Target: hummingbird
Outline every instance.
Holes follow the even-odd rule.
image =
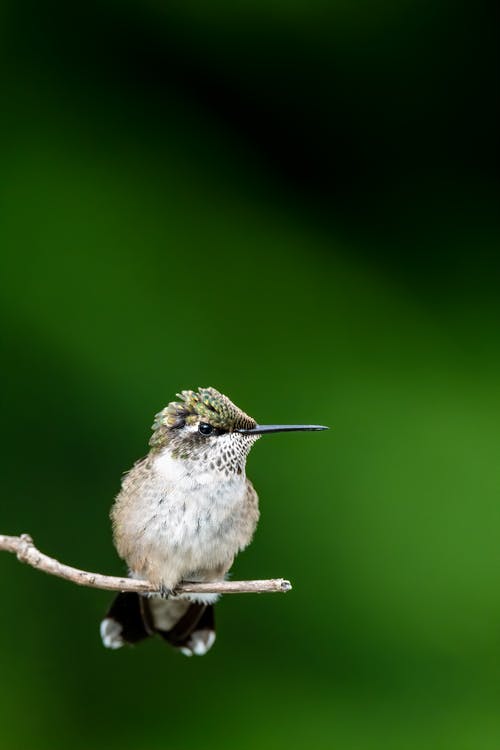
[[[125,592],[118,594],[101,623],[100,632],[104,646],[115,650],[126,644],[134,644],[156,634],[186,656],[204,655],[215,643],[214,605],[219,594],[174,594],[181,581],[210,582],[224,580],[237,554],[251,542],[259,517],[258,496],[245,471],[247,457],[253,445],[262,435],[279,432],[324,430],[329,428],[318,425],[261,425],[236,406],[228,397],[211,387],[183,391],[155,416],[149,454],[135,464],[125,475],[111,511],[114,544],[119,555],[127,564],[130,577],[149,580],[157,589],[157,593],[147,595]]]

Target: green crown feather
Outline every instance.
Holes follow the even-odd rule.
[[[230,431],[237,429],[252,429],[256,424],[255,420],[240,409],[224,395],[212,387],[199,388],[198,391],[184,390],[176,396],[181,400],[172,402],[155,416],[153,427],[154,433],[149,444],[154,447],[164,443],[167,436],[167,431],[188,424],[195,424],[198,420],[204,421],[219,429]]]

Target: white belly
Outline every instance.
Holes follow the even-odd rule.
[[[170,588],[183,579],[211,579],[223,577],[225,571],[230,567],[237,552],[248,544],[254,531],[256,519],[248,518],[246,478],[244,474],[230,474],[204,469],[198,464],[172,458],[168,452],[156,457],[153,469],[140,487],[136,489],[137,497],[127,522],[134,525],[134,545],[139,555],[134,554],[129,563],[134,574],[147,577],[154,582],[160,581]]]

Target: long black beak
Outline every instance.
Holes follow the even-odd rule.
[[[271,433],[293,431],[317,431],[330,429],[328,427],[319,425],[256,425],[256,427],[251,429],[238,429],[235,431],[243,434],[254,435]]]

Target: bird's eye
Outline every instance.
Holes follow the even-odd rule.
[[[213,431],[214,430],[213,426],[207,423],[200,422],[199,427],[198,425],[198,430],[202,435],[206,436],[210,435]]]

